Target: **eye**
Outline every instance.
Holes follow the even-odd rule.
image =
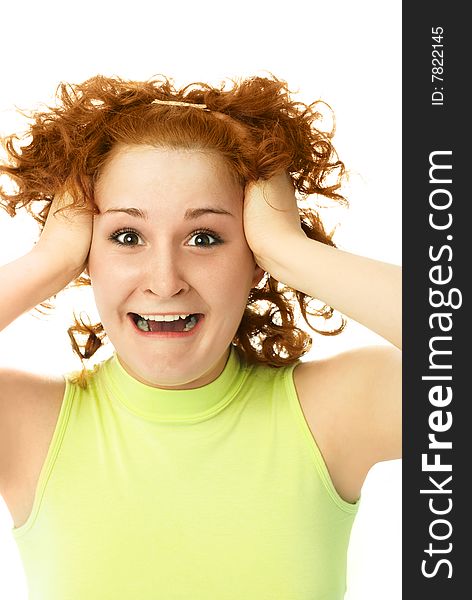
[[[189,242],[190,246],[204,247],[208,247],[220,244],[224,242],[216,233],[209,230],[200,230],[193,233]]]
[[[142,241],[138,233],[131,229],[125,229],[114,232],[109,238],[113,242],[120,246],[133,246],[142,245]]]

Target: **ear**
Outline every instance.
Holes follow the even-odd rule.
[[[256,264],[255,267],[254,276],[252,282],[252,287],[256,286],[261,280],[265,273],[265,272],[260,266]]]

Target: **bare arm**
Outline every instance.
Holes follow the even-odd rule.
[[[375,332],[401,350],[402,345],[401,300],[401,267],[346,252],[326,245],[306,237],[301,237],[296,239],[289,245],[283,258],[279,263],[268,264],[269,272],[276,273],[275,277],[294,288],[321,300]]]
[[[293,187],[286,174],[282,173],[267,181],[250,185],[245,197],[245,233],[258,264],[278,280],[291,287],[321,300],[330,306],[357,321],[401,349],[401,267],[346,252],[308,238],[301,228]]]
[[[88,208],[81,212],[65,210],[55,215],[56,210],[71,201],[64,196],[54,200],[45,226],[38,243],[29,253],[10,263],[0,267],[0,330],[2,330],[23,313],[33,308],[58,292],[81,273],[85,266],[90,244],[92,228],[92,216]]]
[[[0,267],[0,322],[0,330],[2,330],[23,313],[30,310],[62,289],[74,278],[74,273],[67,264],[61,264],[62,260],[57,260],[52,263],[48,264],[48,256],[43,253],[40,248],[34,248],[31,252],[4,266]]]

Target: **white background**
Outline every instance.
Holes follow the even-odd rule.
[[[200,80],[217,84],[225,78],[267,74],[268,70],[288,82],[301,101],[323,98],[335,109],[337,127],[335,146],[351,174],[347,192],[352,208],[326,211],[325,217],[330,224],[340,222],[334,239],[342,249],[400,265],[401,261],[401,2],[295,0],[291,2],[244,0],[234,3],[200,0],[162,3],[142,0],[69,3],[33,0],[2,7],[1,35],[2,49],[0,84],[0,135],[5,135],[25,126],[23,120],[15,116],[14,106],[27,109],[51,101],[59,81],[80,82],[98,73],[139,80],[161,73],[173,77],[178,85]],[[401,461],[376,464],[369,474],[363,490],[363,500],[353,529],[348,560],[348,592],[345,600],[400,600],[401,596]],[[78,310],[92,302],[88,290],[79,294],[66,292],[58,297],[56,313],[42,321],[32,314],[23,316],[0,334],[0,364],[43,372],[59,373],[80,367],[71,352],[66,333],[73,305]],[[27,595],[18,552],[10,534],[11,518],[0,498],[0,599],[25,600]],[[21,215],[13,220],[1,211],[0,216],[0,265],[28,251],[37,235],[36,226]],[[387,343],[352,321],[340,337],[315,339],[313,350],[307,358],[315,358],[358,345]],[[106,357],[108,349],[96,358]]]

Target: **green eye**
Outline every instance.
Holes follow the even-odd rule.
[[[112,234],[109,239],[115,243],[120,246],[133,246],[142,245],[142,241],[139,235],[136,231],[127,229],[118,231]]]
[[[189,242],[190,246],[204,247],[208,247],[216,245],[223,243],[223,241],[216,233],[208,231],[200,230],[201,231],[194,232]]]

